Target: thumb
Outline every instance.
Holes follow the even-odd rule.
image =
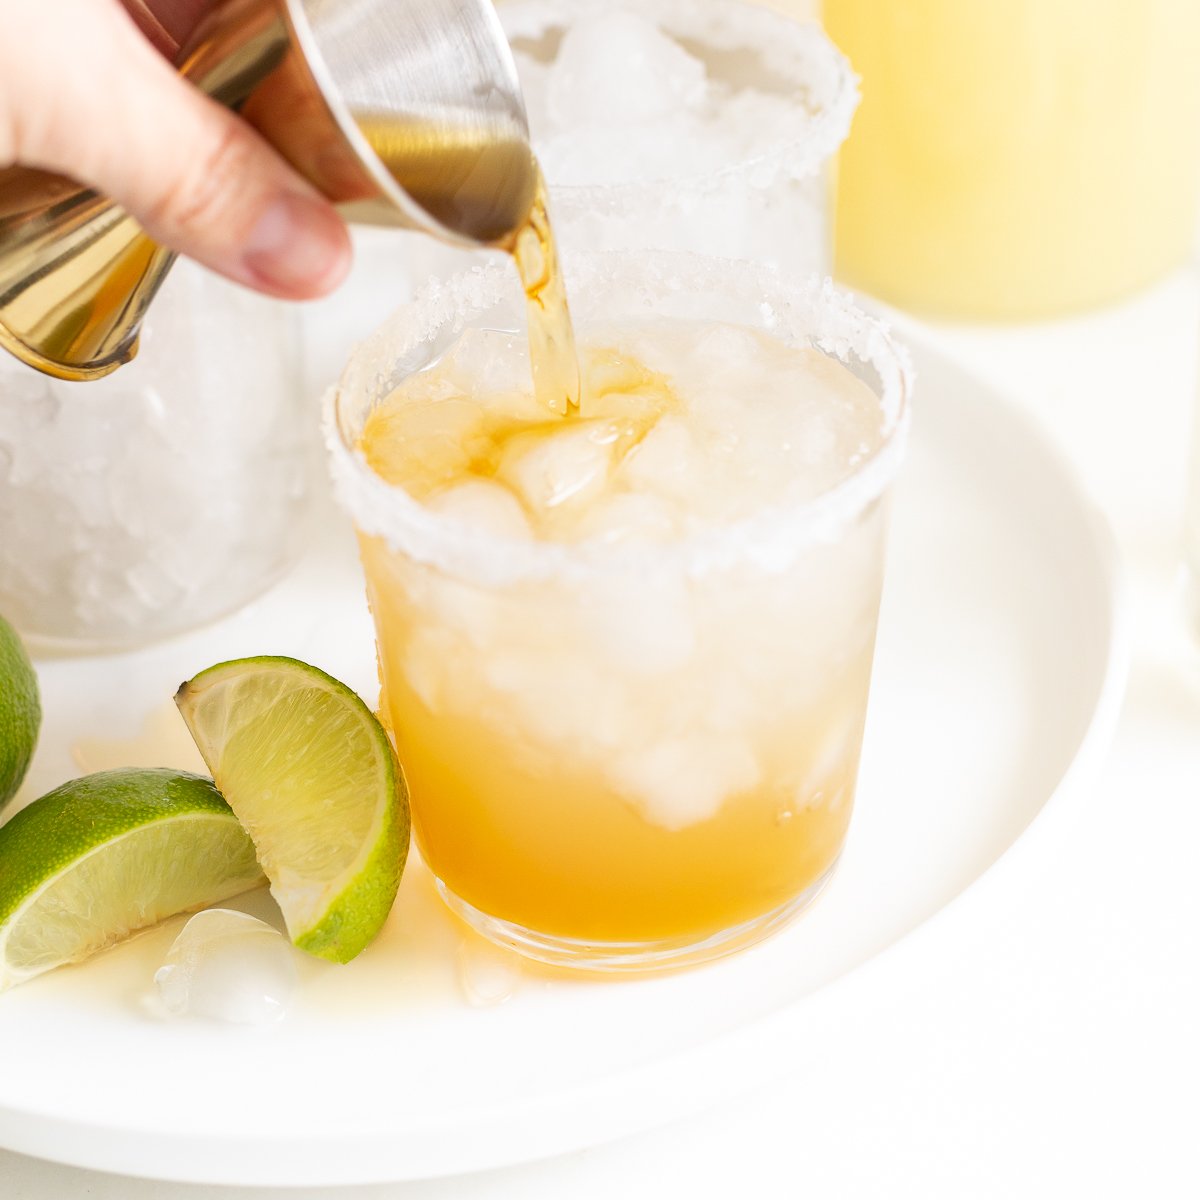
[[[112,0],[71,0],[76,29],[64,47],[60,33],[55,47],[59,78],[51,79],[53,96],[48,95],[16,148],[20,161],[65,173],[110,196],[135,217],[152,237],[234,280],[275,295],[298,300],[324,294],[340,283],[349,266],[351,254],[346,228],[332,206],[247,125],[179,76]],[[45,62],[37,74],[47,78]]]

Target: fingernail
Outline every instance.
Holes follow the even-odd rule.
[[[327,205],[303,195],[293,193],[281,196],[269,206],[252,229],[243,249],[243,264],[255,280],[275,290],[302,295],[321,294],[336,285],[348,269],[350,254],[348,238],[342,223]]]

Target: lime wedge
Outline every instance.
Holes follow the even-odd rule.
[[[25,776],[36,742],[41,720],[41,713],[36,676],[27,654],[13,628],[0,616],[0,809],[13,796]]]
[[[315,667],[290,658],[258,657],[217,664],[181,686],[175,700],[219,789],[251,837],[294,944],[311,954],[337,962],[350,961],[376,936],[391,908],[409,847],[409,818],[406,786],[389,739],[372,713],[352,690]]]
[[[210,781],[199,776],[167,769],[120,769],[91,775],[62,785],[15,814],[0,829],[0,991],[65,963],[75,962],[169,916],[225,900],[264,882],[251,842]]]

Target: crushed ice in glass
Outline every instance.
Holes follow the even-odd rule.
[[[199,623],[234,608],[278,573],[300,545],[313,449],[311,423],[304,421],[297,386],[284,354],[292,317],[276,304],[182,262],[174,268],[148,317],[138,358],[106,378],[78,384],[50,378],[0,353],[0,610],[25,633],[47,638],[121,643],[143,641]]]
[[[824,501],[852,478],[864,448],[874,454],[887,442],[887,419],[875,391],[842,362],[805,343],[792,344],[751,327],[663,317],[651,322],[591,326],[581,343],[585,414],[565,421],[528,407],[529,391],[500,392],[470,370],[511,346],[509,333],[472,328],[429,370],[411,375],[371,412],[362,437],[363,450],[373,469],[466,533],[509,541],[515,552],[550,542],[587,551],[633,549],[644,568],[587,573],[582,603],[569,576],[537,585],[532,597],[484,589],[422,565],[390,567],[403,582],[409,613],[396,653],[405,684],[428,712],[485,721],[532,746],[567,746],[573,763],[587,764],[648,823],[674,831],[714,817],[732,796],[746,795],[776,777],[800,796],[823,791],[857,747],[859,706],[829,700],[830,647],[861,646],[870,627],[871,588],[852,588],[846,579],[868,578],[876,546],[869,526],[860,540],[814,544],[798,567],[790,531],[773,539],[780,566],[746,571],[738,584],[700,590],[675,570],[649,570],[659,548],[730,529],[757,516]],[[461,974],[468,998],[503,994],[504,972],[467,958]],[[796,714],[810,714],[805,749],[796,751]],[[449,449],[441,430],[452,420],[464,441]]]
[[[761,7],[720,0],[512,0],[499,8],[520,76],[535,151],[549,183],[556,235],[566,255],[577,249],[676,249],[767,261],[800,275],[829,273],[828,166],[848,132],[858,97],[853,70],[815,21],[792,20]],[[429,256],[428,270],[438,275],[472,263],[431,243],[416,250]]]
[[[853,85],[838,70],[838,57],[815,25],[806,27],[770,13],[730,11],[740,8],[710,1],[692,6],[659,3],[572,7],[566,3],[514,5],[502,17],[513,42],[536,148],[548,179],[555,185],[609,185],[668,178],[698,178],[771,155],[804,138],[826,114],[848,122],[853,106]]]

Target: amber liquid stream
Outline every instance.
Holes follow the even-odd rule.
[[[563,416],[579,409],[581,384],[576,345],[557,248],[548,214],[545,182],[539,167],[537,171],[537,188],[529,214],[507,249],[513,258],[526,296],[529,345],[535,395],[544,406]]]
[[[474,130],[457,131],[458,137],[421,122],[398,119],[395,115],[357,114],[357,124],[392,176],[414,200],[445,226],[512,255],[526,297],[531,366],[535,396],[547,409],[564,416],[580,407],[580,377],[575,342],[557,248],[549,216],[545,180],[535,160],[531,165],[528,146],[518,142],[481,140]]]

